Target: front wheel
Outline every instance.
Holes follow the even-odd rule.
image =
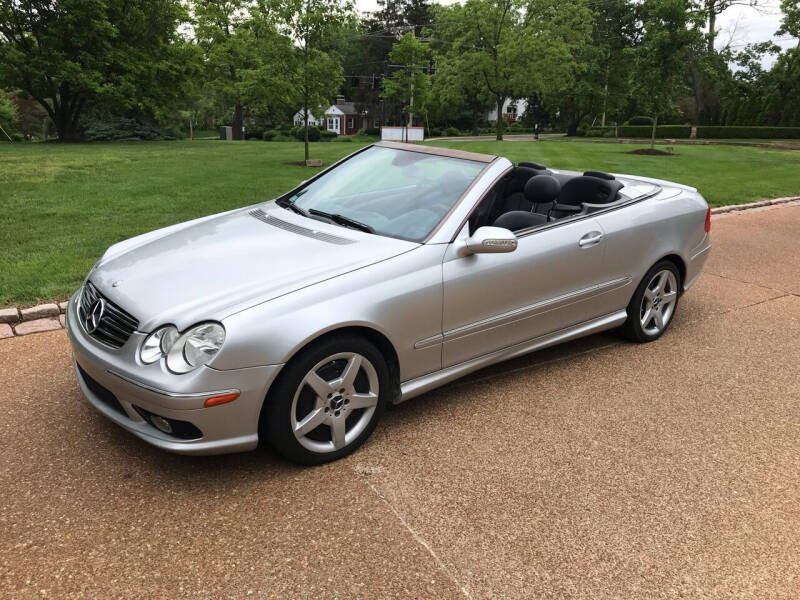
[[[665,332],[671,322],[678,304],[679,296],[680,275],[673,262],[664,260],[658,263],[646,274],[633,296],[627,308],[627,320],[620,329],[623,336],[633,341],[644,343],[656,340]]]
[[[303,464],[319,464],[335,460],[352,452],[362,444],[374,429],[382,413],[390,392],[390,375],[384,359],[376,347],[366,340],[355,336],[330,337],[309,347],[289,363],[266,400],[267,404],[262,412],[261,432],[266,434],[274,448],[287,459]]]

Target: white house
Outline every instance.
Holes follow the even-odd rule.
[[[304,119],[303,110],[301,109],[293,116],[293,125],[299,126],[304,124]],[[308,118],[308,125],[319,126],[321,123],[321,121],[314,117],[313,113],[309,109]]]
[[[506,99],[503,106],[503,118],[507,121],[515,121],[523,116],[527,108],[527,99]],[[490,110],[488,114],[488,120],[493,121],[497,121],[497,112],[496,107]]]

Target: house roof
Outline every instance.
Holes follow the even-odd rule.
[[[344,102],[346,103],[337,104],[330,106],[326,112],[334,112],[330,110],[334,108],[343,114],[348,115],[354,115],[359,114],[355,107],[355,104],[351,102]]]

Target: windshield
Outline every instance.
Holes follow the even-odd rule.
[[[423,241],[434,229],[485,166],[482,162],[452,158],[417,152],[380,147],[371,147],[344,162],[287,199],[291,204],[326,220],[324,213],[333,218],[328,219],[344,226],[362,226],[357,228],[383,235],[419,242]]]

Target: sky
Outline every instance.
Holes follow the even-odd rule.
[[[759,0],[757,9],[746,6],[732,6],[717,18],[719,32],[716,42],[716,47],[723,47],[729,43],[734,50],[741,50],[748,44],[772,40],[784,48],[797,45],[797,39],[778,39],[774,32],[780,27],[781,13],[779,8],[780,0]],[[377,0],[356,0],[357,9],[362,12],[377,10]],[[433,3],[451,4],[458,0],[440,0]],[[775,57],[765,60],[765,67],[770,67]]]

